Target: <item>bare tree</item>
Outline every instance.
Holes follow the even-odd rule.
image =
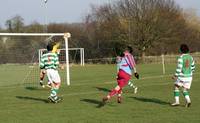
[[[88,26],[88,22],[93,23],[93,33],[94,40],[101,42],[99,43],[113,41],[118,42],[123,42],[127,44],[130,44],[142,54],[156,52],[158,53],[156,54],[176,51],[174,47],[187,40],[183,35],[187,32],[188,28],[187,29],[187,24],[183,15],[182,10],[179,6],[175,4],[174,0],[118,0],[118,1],[98,7],[93,6],[91,15],[89,15],[90,21],[86,21]],[[170,44],[172,47],[165,47]],[[109,46],[105,43],[104,43],[104,46]],[[160,47],[162,48],[155,48]]]
[[[22,32],[23,30],[24,24],[23,20],[24,22],[24,20],[21,16],[17,15],[16,16],[8,20],[7,20],[5,25],[6,25],[8,31],[11,32]]]

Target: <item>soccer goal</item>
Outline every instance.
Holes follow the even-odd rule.
[[[40,49],[45,49],[48,43],[54,39],[59,40],[60,44],[60,48],[62,49],[60,58],[64,58],[61,63],[63,68],[58,71],[61,73],[61,78],[63,83],[70,85],[69,61],[69,55],[68,40],[71,36],[71,34],[69,33],[0,33],[0,72],[4,72],[4,77],[0,78],[3,83],[4,84],[0,84],[5,86],[14,85],[18,85],[27,84],[38,85],[39,79],[39,71],[40,71],[39,67],[40,57],[37,56],[41,55],[39,48]],[[81,59],[81,65],[84,65],[83,59],[84,55],[85,54],[81,54]],[[84,52],[84,49],[80,49],[80,53]]]

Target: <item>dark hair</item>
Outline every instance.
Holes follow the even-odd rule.
[[[180,49],[181,53],[188,53],[189,51],[189,46],[188,48],[187,44],[181,44]]]
[[[123,57],[124,55],[123,49],[121,48],[116,48],[114,49],[117,56],[119,56]]]
[[[52,44],[48,44],[47,47],[47,51],[52,51],[53,49],[53,45]]]
[[[180,52],[183,53],[188,53],[189,51],[189,47],[185,44],[181,44],[180,48]]]
[[[130,46],[128,46],[124,49],[126,50],[130,53],[134,52],[133,51],[133,48]]]

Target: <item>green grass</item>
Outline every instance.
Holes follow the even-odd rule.
[[[200,89],[198,65],[190,92],[192,101],[192,105],[189,109],[184,107],[184,99],[181,95],[181,106],[177,107],[172,107],[168,104],[173,101],[173,82],[169,76],[174,73],[175,65],[167,65],[166,75],[162,75],[162,66],[158,64],[149,64],[145,65],[138,65],[137,69],[141,76],[140,80],[132,79],[139,88],[139,92],[137,94],[133,94],[133,90],[129,87],[125,87],[123,97],[123,104],[118,104],[115,97],[103,107],[98,108],[98,106],[101,101],[102,97],[106,95],[110,89],[116,86],[115,78],[116,74],[116,69],[114,65],[88,65],[85,67],[79,67],[77,66],[70,68],[71,72],[71,86],[62,85],[59,94],[63,96],[64,99],[61,103],[55,104],[46,103],[49,93],[49,89],[42,89],[38,86],[26,85],[28,84],[23,85],[23,79],[30,69],[28,66],[16,65],[0,65],[0,92],[1,96],[0,107],[0,121],[3,123],[160,123],[200,123]]]

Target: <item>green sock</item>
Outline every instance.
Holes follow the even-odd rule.
[[[189,97],[189,92],[187,91],[183,91],[183,94],[187,102],[187,103],[191,103],[190,96]]]
[[[189,96],[189,92],[187,91],[183,91],[184,98],[185,96]]]
[[[174,90],[174,95],[176,104],[177,103],[179,103],[179,101],[180,91],[178,90]]]
[[[58,90],[58,89],[53,88],[52,87],[50,96],[55,97],[53,96],[57,96]]]
[[[174,96],[177,97],[178,96],[179,98],[180,95],[180,91],[178,90],[174,90]]]

